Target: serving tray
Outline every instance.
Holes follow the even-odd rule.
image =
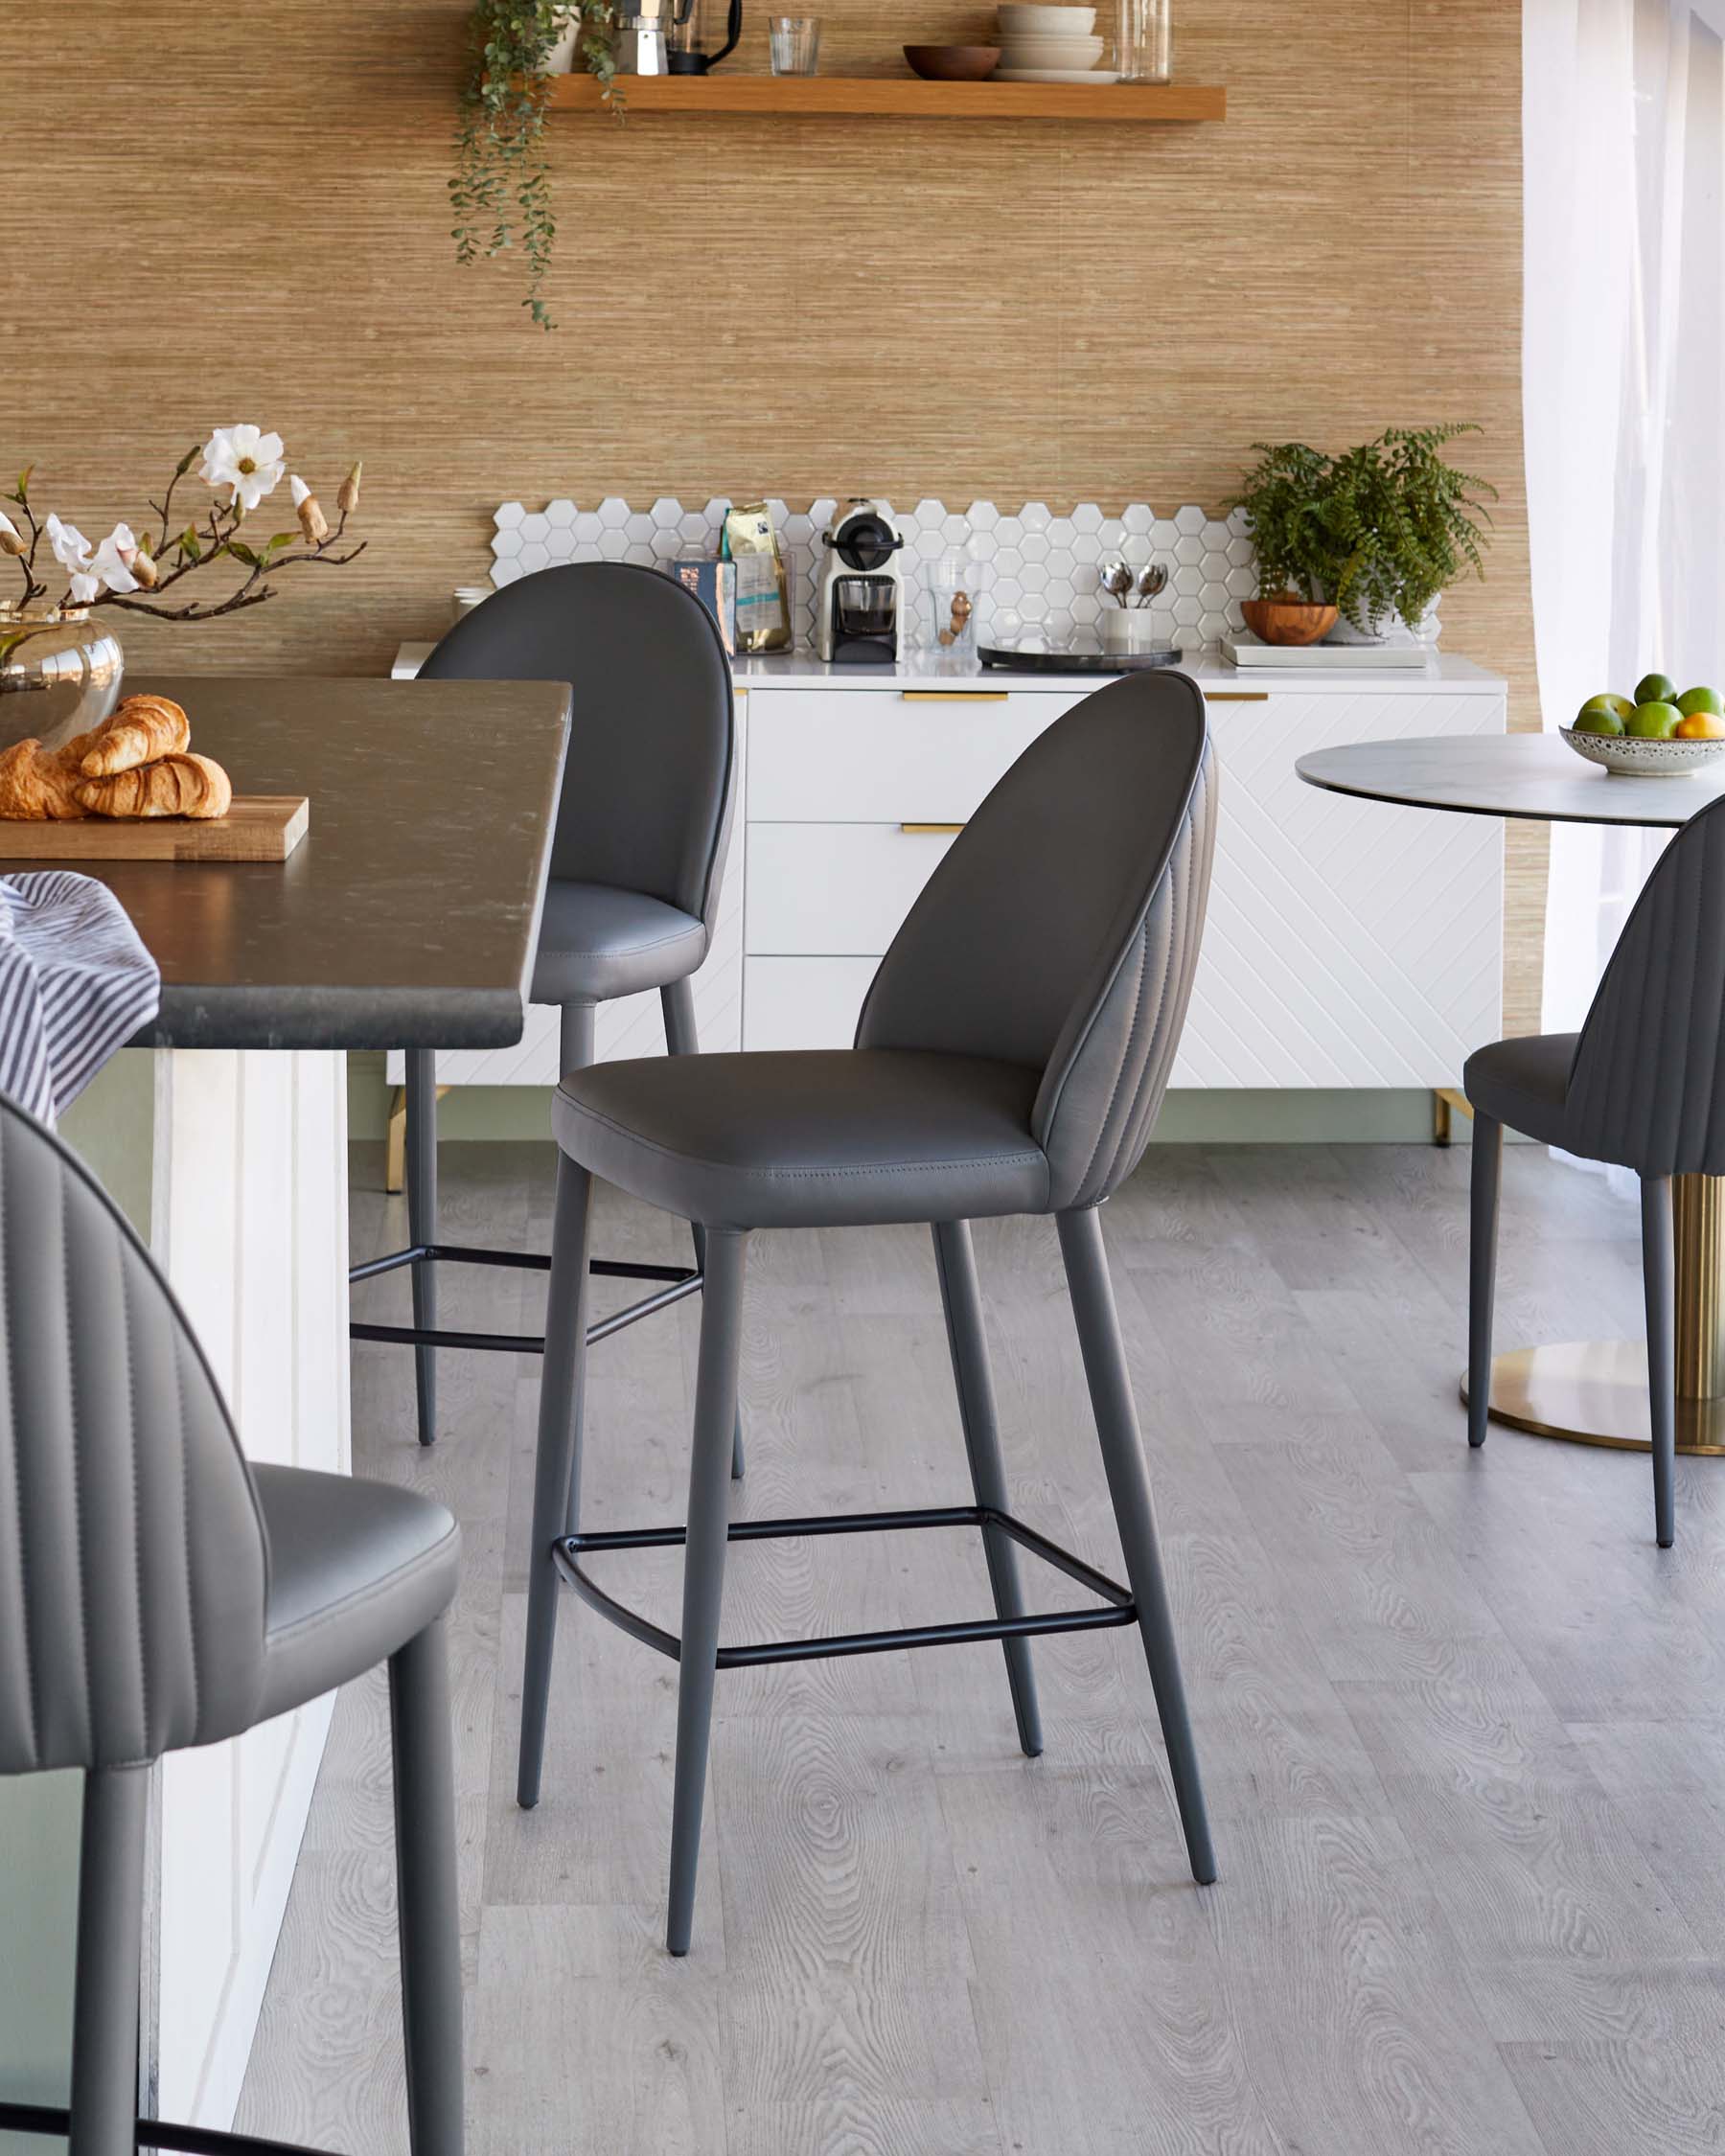
[[[214,819],[169,817],[128,819],[93,817],[68,822],[0,819],[0,860],[107,861],[125,860],[277,862],[287,860],[305,836],[309,819],[308,796],[235,795],[227,814]]]
[[[1177,665],[1182,655],[1177,649],[1165,648],[1138,654],[1116,654],[1097,651],[1030,651],[979,645],[978,657],[982,668],[1009,669],[1016,672],[1033,673],[1118,675],[1126,672]]]

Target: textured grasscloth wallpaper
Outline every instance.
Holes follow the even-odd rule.
[[[76,12],[33,0],[0,11],[10,180],[0,198],[6,336],[0,465],[36,458],[42,497],[85,527],[129,510],[205,424],[252,417],[277,427],[326,497],[352,457],[365,456],[367,558],[241,619],[178,638],[181,667],[380,670],[398,638],[437,629],[452,584],[484,577],[494,508],[506,498],[883,493],[897,499],[1222,504],[1254,438],[1298,435],[1336,447],[1393,421],[1477,417],[1489,431],[1472,452],[1504,491],[1490,580],[1445,602],[1444,642],[1511,675],[1513,723],[1533,724],[1519,433],[1519,11],[1493,0],[1176,0],[1177,73],[1228,84],[1229,122],[1202,126],[554,119],[554,172],[562,227],[550,338],[525,326],[512,263],[462,273],[450,262],[444,187],[463,11],[447,0],[258,0],[243,10],[99,0]],[[833,72],[892,67],[903,40],[983,29],[988,13],[955,0],[829,0],[823,61]],[[1506,984],[1512,1021],[1534,1020],[1543,860],[1536,835],[1513,834]],[[753,11],[740,61],[765,69],[765,11]],[[135,666],[159,659],[159,637],[128,632]]]

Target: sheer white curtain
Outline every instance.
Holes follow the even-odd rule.
[[[1725,684],[1725,0],[1523,0],[1525,223],[1524,410],[1535,649],[1544,725],[1567,722],[1587,696],[1606,687],[1625,693],[1654,666],[1689,683]],[[1554,827],[1547,918],[1543,1023],[1549,1031],[1578,1027],[1605,960],[1662,842],[1655,835]]]

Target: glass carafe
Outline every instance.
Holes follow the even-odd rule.
[[[1121,81],[1166,82],[1171,79],[1171,0],[1117,0],[1116,39],[1117,49],[1116,69]]]
[[[667,30],[669,71],[674,74],[704,74],[733,51],[741,34],[742,0],[728,0],[725,21],[725,41],[713,51],[716,34],[709,18],[716,10],[717,0],[671,0]]]

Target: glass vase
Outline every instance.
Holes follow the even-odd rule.
[[[104,721],[119,700],[124,668],[123,653],[116,637],[86,609],[20,606],[0,602],[0,750],[33,735],[52,748]]]
[[[1118,77],[1121,81],[1163,83],[1171,80],[1171,0],[1117,0],[1116,62]]]

